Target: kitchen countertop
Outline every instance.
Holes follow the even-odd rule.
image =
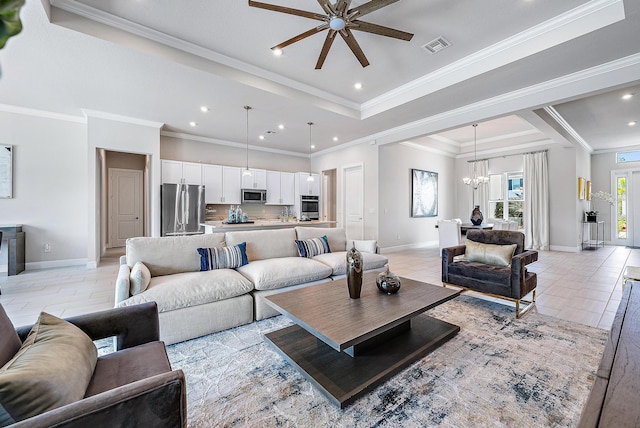
[[[306,221],[296,221],[282,222],[278,220],[253,220],[255,223],[247,223],[225,224],[221,221],[208,221],[201,223],[205,229],[205,233],[209,233],[244,230],[261,230],[285,228],[290,228],[298,226],[309,227],[335,227],[336,221],[322,221],[318,220]]]

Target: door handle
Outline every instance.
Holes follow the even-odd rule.
[[[140,219],[138,218],[140,217],[135,217],[136,220]]]

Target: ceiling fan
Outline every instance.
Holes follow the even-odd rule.
[[[400,0],[373,0],[349,10],[351,0],[337,0],[334,4],[329,0],[317,0],[325,13],[323,14],[249,0],[249,6],[260,8],[322,21],[322,24],[281,43],[271,48],[273,50],[281,49],[291,44],[328,29],[327,35],[316,65],[314,69],[321,69],[337,33],[341,36],[363,67],[369,66],[369,62],[356,40],[351,30],[357,30],[403,40],[410,41],[414,34],[359,20],[363,16]]]

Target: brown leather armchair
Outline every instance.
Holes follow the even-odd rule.
[[[528,272],[526,265],[538,260],[538,252],[534,250],[524,250],[524,234],[518,231],[500,230],[468,230],[467,235],[467,240],[488,244],[501,245],[517,244],[510,266],[499,266],[473,261],[464,260],[464,258],[455,259],[456,256],[465,255],[466,245],[460,245],[442,249],[442,280],[444,286],[450,284],[515,302],[517,319],[533,306],[535,302],[535,291],[537,284],[537,277],[535,272]],[[533,296],[530,300],[525,298],[530,292]],[[521,311],[521,303],[524,305]]]
[[[159,328],[157,306],[154,302],[134,306],[109,310],[65,319],[78,327],[93,340],[115,337],[116,352],[98,357],[92,377],[83,399],[44,412],[15,423],[14,427],[100,427],[107,426],[130,427],[186,427],[186,385],[183,371],[171,369],[164,344],[159,339]],[[14,329],[4,310],[0,304],[0,367],[11,360],[33,326],[27,326]]]

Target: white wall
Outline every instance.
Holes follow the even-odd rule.
[[[100,246],[102,233],[101,228],[101,196],[102,188],[101,181],[103,176],[102,163],[98,155],[98,149],[150,155],[150,219],[152,236],[160,236],[160,128],[162,124],[109,115],[98,112],[87,112],[87,126],[88,152],[84,153],[88,160],[88,211],[89,215],[88,248],[88,263],[89,267],[95,267],[99,261],[101,250]]]
[[[344,189],[343,168],[350,165],[363,164],[364,176],[364,239],[378,239],[379,227],[378,207],[379,203],[378,189],[379,183],[378,146],[364,143],[336,151],[314,156],[312,160],[312,171],[317,172],[334,169],[337,171],[336,183],[337,215],[338,227],[344,227],[344,214],[343,207]]]
[[[160,145],[160,153],[161,159],[165,159],[210,164],[246,167],[246,148],[237,147],[173,137],[161,136]],[[289,172],[309,171],[309,156],[293,156],[249,149],[249,167],[253,168]]]
[[[87,187],[86,127],[83,120],[62,120],[0,111],[0,143],[14,145],[14,169],[13,182],[14,190],[12,199],[0,199],[0,224],[23,224],[23,229],[26,233],[26,269],[33,269],[87,263],[87,230],[88,226]],[[43,246],[47,243],[51,245],[51,252],[45,254]],[[4,258],[0,260],[0,264],[6,264],[6,252]]]
[[[387,250],[427,246],[438,247],[438,232],[435,227],[438,219],[447,219],[455,217],[456,209],[455,163],[453,158],[408,146],[401,143],[379,146],[379,244],[382,248]],[[410,171],[414,168],[438,173],[438,217],[411,218],[411,209],[412,176]]]

